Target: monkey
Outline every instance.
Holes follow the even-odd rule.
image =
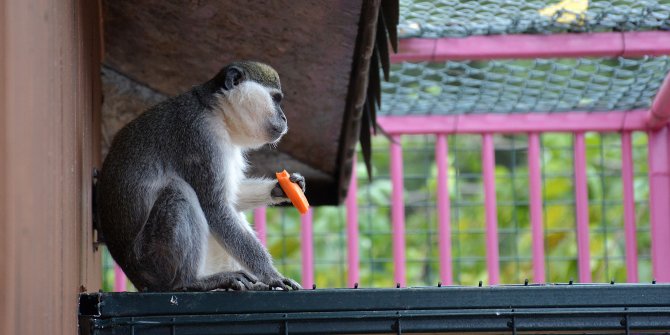
[[[245,177],[245,152],[258,148],[266,144],[275,145],[288,130],[287,119],[281,107],[283,95],[278,74],[270,65],[254,61],[238,61],[224,66],[214,77],[184,93],[151,107],[120,130],[113,139],[109,152],[103,163],[98,183],[98,199],[100,227],[109,252],[139,291],[161,291],[260,290],[269,289],[296,290],[301,288],[299,284],[279,273],[273,265],[271,257],[250,226],[242,211],[264,205],[280,204],[288,200],[276,181],[271,179]],[[305,190],[305,179],[295,172],[290,179]]]

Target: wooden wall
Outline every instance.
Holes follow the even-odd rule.
[[[93,248],[91,222],[91,173],[93,166],[99,166],[100,57],[100,17],[98,0],[0,0],[0,334],[77,334],[77,298],[80,290],[96,291],[100,284],[100,258]]]

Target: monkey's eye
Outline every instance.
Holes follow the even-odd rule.
[[[276,103],[280,103],[282,100],[283,99],[283,95],[280,93],[274,93],[272,96],[273,101]]]

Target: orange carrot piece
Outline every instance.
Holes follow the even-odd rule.
[[[290,175],[285,169],[281,172],[277,172],[276,175],[278,181],[282,189],[292,203],[298,210],[301,214],[305,214],[309,208],[309,204],[302,190],[298,184],[290,181]]]

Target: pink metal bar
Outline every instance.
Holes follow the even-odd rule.
[[[541,171],[540,138],[539,133],[530,133],[528,139],[529,198],[532,241],[533,279],[535,283],[546,283],[545,272],[543,218],[542,190]]]
[[[123,292],[127,291],[127,278],[124,273],[123,271],[118,264],[114,263],[114,291],[117,292]]]
[[[670,33],[667,31],[647,31],[643,32],[627,32],[621,33],[624,38],[624,45],[625,49],[623,55],[625,57],[661,56],[670,54]]]
[[[451,264],[452,260],[451,247],[450,210],[450,201],[448,183],[448,148],[446,135],[442,134],[437,134],[436,139],[435,153],[437,168],[437,199],[438,221],[438,244],[440,259],[440,278],[444,285],[452,285],[453,281],[452,268]]]
[[[625,244],[626,246],[625,259],[626,263],[627,279],[628,282],[638,282],[637,246],[636,239],[635,204],[634,187],[633,183],[634,179],[631,132],[627,131],[621,133],[622,161],[622,173],[624,217]]]
[[[390,168],[392,187],[392,202],[391,206],[392,226],[392,238],[394,265],[394,281],[402,287],[406,287],[405,262],[405,231],[404,222],[405,218],[403,193],[404,189],[403,174],[402,149],[400,144],[401,136],[392,136],[392,140],[390,146]]]
[[[649,185],[650,189],[649,198],[650,214],[651,242],[651,253],[653,274],[656,279],[661,282],[670,282],[670,170],[670,131],[667,126],[657,131],[649,132],[649,137],[648,144],[649,150],[648,155],[649,165]]]
[[[313,233],[312,229],[313,217],[313,211],[311,207],[307,213],[301,216],[301,243],[302,265],[302,286],[307,289],[311,289],[314,283],[314,273],[313,250]]]
[[[444,133],[456,133],[456,125],[458,120],[458,116],[442,116],[436,115],[414,116],[406,115],[408,116],[396,116],[378,117],[377,119],[378,125],[388,133],[397,135],[404,134],[412,135],[421,134]]]
[[[448,115],[396,116],[378,117],[378,123],[388,134],[433,134],[438,133],[457,134],[468,133],[475,134],[488,133],[520,133],[543,132],[583,132],[587,131],[610,132],[644,130],[648,129],[646,121],[648,110],[634,110],[632,111],[589,112],[578,111],[546,114],[529,113],[525,114],[484,114]]]
[[[590,33],[572,33],[545,35],[504,35],[472,36],[463,38],[413,39],[404,39],[399,41],[399,54],[391,54],[391,62],[413,61],[423,61],[470,60],[548,58],[607,57],[616,57],[620,56],[637,57],[646,55],[657,56],[670,54],[670,33],[663,31],[650,31],[648,32],[612,32]]]
[[[576,132],[574,138],[575,138],[574,151],[574,171],[576,218],[577,245],[578,251],[578,263],[579,281],[582,283],[591,283],[589,239],[589,218],[588,189],[586,169],[586,150],[584,132]]]
[[[347,222],[347,241],[348,263],[348,286],[353,287],[359,280],[359,248],[358,243],[359,239],[358,234],[358,215],[357,192],[356,157],[355,159],[355,155],[352,164],[352,172],[346,202],[346,206],[347,214],[346,218]]]
[[[496,191],[495,180],[495,161],[493,135],[489,133],[482,134],[482,160],[483,170],[485,211],[486,227],[486,242],[487,248],[486,253],[487,265],[489,277],[489,284],[494,285],[499,284],[499,250],[498,235]]]
[[[403,61],[416,61],[414,62],[431,60],[433,59],[426,59],[427,55],[433,55],[437,44],[435,39],[412,38],[410,39],[403,39],[399,40],[399,52],[390,54],[390,61],[396,63]]]
[[[264,246],[267,245],[266,238],[266,207],[260,207],[255,209],[254,209],[253,213],[254,225],[257,235],[259,239]]]
[[[670,75],[666,75],[664,80],[655,97],[650,110],[648,113],[647,122],[648,126],[655,129],[659,128],[663,126],[667,123],[670,118]]]

